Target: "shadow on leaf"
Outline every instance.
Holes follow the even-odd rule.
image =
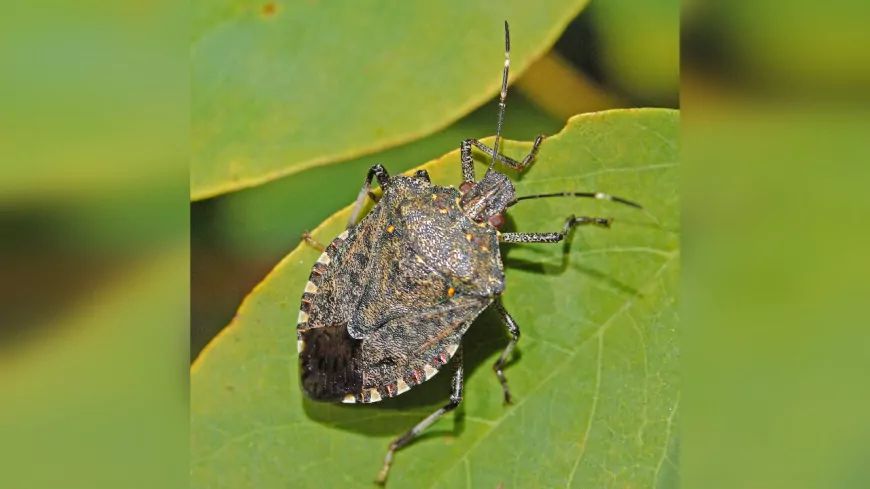
[[[531,245],[517,244],[501,244],[504,267],[521,270],[531,273],[545,275],[561,275],[570,267],[583,273],[594,279],[602,282],[611,288],[636,297],[643,296],[636,288],[620,281],[601,271],[590,267],[570,263],[574,254],[571,250],[574,235],[578,228],[574,228],[569,233],[568,237],[560,243],[554,244],[535,244]],[[538,255],[550,257],[552,253],[548,251],[541,251],[538,246],[559,246],[561,243],[561,259],[557,264],[550,261],[532,261],[520,258],[510,258],[510,253],[514,250],[522,249]],[[507,216],[505,228],[511,230],[515,229],[513,219]]]

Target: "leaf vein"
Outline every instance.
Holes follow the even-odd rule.
[[[676,470],[677,468],[675,464],[667,458],[667,452],[670,444],[671,432],[674,419],[680,403],[680,392],[678,392],[674,405],[671,410],[671,412],[667,419],[666,428],[666,433],[662,455],[657,465],[653,478],[653,482],[655,485],[664,462],[667,460]]]
[[[596,412],[600,393],[604,343],[603,340],[604,331],[603,328],[598,332],[598,350],[596,372],[596,377],[595,390],[593,396],[593,401],[584,435],[581,444],[580,453],[569,475],[566,487],[570,488],[573,482],[577,470],[584,455],[588,440],[592,427],[593,422]]]

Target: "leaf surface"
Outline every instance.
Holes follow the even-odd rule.
[[[509,20],[512,30],[512,77],[517,75],[556,41],[566,24],[579,13],[588,0],[555,0],[539,3],[511,0],[494,9],[484,0],[448,0],[436,2],[379,2],[355,9],[342,2],[300,1],[296,2],[223,0],[195,3],[192,46],[191,160],[190,165],[191,197],[196,200],[255,185],[311,167],[367,154],[430,134],[465,115],[498,91],[503,60],[503,20]]]
[[[503,300],[523,333],[513,360],[506,370],[516,404],[503,407],[500,386],[490,367],[507,343],[508,333],[493,314],[484,312],[465,336],[466,379],[464,400],[456,415],[447,415],[415,443],[397,454],[388,487],[669,487],[677,487],[678,448],[679,362],[677,295],[679,281],[678,112],[669,110],[642,109],[612,111],[573,117],[561,133],[545,141],[533,166],[515,179],[518,195],[567,190],[601,191],[641,202],[646,211],[589,199],[558,198],[524,202],[510,209],[506,231],[556,231],[570,214],[615,218],[612,229],[578,228],[566,246],[542,244],[503,246],[508,284]],[[295,324],[302,290],[319,252],[304,244],[288,255],[246,299],[233,322],[202,353],[192,368],[191,395],[192,487],[369,487],[381,466],[387,443],[447,401],[450,376],[443,373],[402,396],[374,405],[335,405],[310,402],[299,392]],[[461,176],[458,151],[425,165],[436,184],[459,184]],[[350,209],[344,208],[312,232],[323,243],[342,232]],[[504,153],[521,158],[531,144],[507,142]],[[479,153],[479,176],[486,166]]]

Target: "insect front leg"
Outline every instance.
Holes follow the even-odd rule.
[[[467,139],[461,143],[461,163],[464,183],[475,183],[475,173],[472,154],[472,145],[483,151],[486,155],[492,157],[493,150],[478,140],[474,139]],[[535,140],[532,148],[527,156],[520,162],[504,155],[498,154],[496,159],[511,168],[517,171],[523,171],[536,155],[539,146],[544,139],[544,135],[539,135]]]
[[[461,157],[464,181],[474,183],[474,177],[473,160],[471,154],[471,147],[472,145],[484,152],[487,156],[492,157],[493,150],[478,140],[474,139],[464,140],[461,146]],[[507,166],[517,171],[522,171],[528,166],[535,156],[541,143],[544,139],[544,135],[539,135],[535,140],[529,153],[521,162],[500,154],[496,155],[496,159]]]
[[[520,331],[518,326],[515,321],[501,304],[498,299],[494,304],[495,309],[498,313],[505,324],[512,338],[508,345],[493,366],[493,369],[502,385],[504,393],[504,401],[506,405],[512,403],[507,381],[503,373],[503,369],[506,362],[519,339],[520,335]]]
[[[389,183],[390,176],[386,169],[380,164],[376,164],[369,169],[366,179],[352,211],[348,222],[347,229],[351,229],[355,226],[357,219],[365,201],[366,195],[377,201],[374,196],[370,191],[372,179],[377,178],[378,182],[383,190]]]
[[[390,445],[385,458],[385,463],[383,468],[375,482],[381,486],[385,483],[392,461],[394,452],[409,444],[422,432],[445,414],[456,409],[462,400],[462,396],[464,384],[463,371],[462,348],[461,345],[455,354],[453,359],[454,365],[454,374],[452,379],[450,400],[448,404],[434,412],[407,432],[396,439]]]
[[[469,139],[462,142],[460,146],[460,151],[461,165],[463,177],[463,182],[473,184],[476,180],[471,147],[473,139]]]
[[[573,227],[583,224],[592,224],[602,227],[609,228],[614,218],[586,217],[579,217],[571,216],[566,221],[561,232],[549,233],[502,233],[499,237],[499,241],[510,243],[554,243],[562,241]]]

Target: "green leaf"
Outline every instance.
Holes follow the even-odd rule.
[[[196,2],[193,25],[192,56],[191,196],[195,200],[259,184],[311,167],[378,151],[430,134],[465,115],[498,91],[503,55],[503,20],[510,21],[512,32],[512,78],[553,45],[567,23],[578,14],[588,0],[562,0],[534,3],[513,0],[495,10],[487,1],[383,2],[380,7],[350,8],[342,2],[224,2]]]
[[[507,331],[491,313],[485,313],[471,328],[465,339],[466,391],[457,415],[447,415],[414,444],[397,453],[388,483],[390,487],[625,487],[675,487],[677,478],[679,379],[677,291],[679,282],[678,111],[642,109],[604,112],[573,117],[561,133],[545,141],[533,166],[515,179],[518,195],[565,190],[603,191],[643,203],[645,211],[597,200],[560,198],[524,202],[511,208],[507,230],[556,231],[570,214],[616,218],[612,229],[578,228],[566,246],[541,244],[503,247],[508,282],[503,302],[519,324],[523,335],[506,372],[516,404],[503,407],[501,388],[490,367],[507,342]],[[304,244],[287,256],[243,303],[233,322],[205,349],[192,368],[191,399],[192,487],[369,487],[381,466],[388,442],[447,401],[450,376],[443,374],[399,397],[371,405],[318,404],[303,398],[298,386],[295,323],[302,290],[319,252]],[[453,152],[424,166],[437,184],[456,184],[461,181],[458,152]],[[345,207],[314,231],[314,237],[326,243],[342,231],[350,209]],[[504,153],[521,158],[531,144],[507,142]]]

